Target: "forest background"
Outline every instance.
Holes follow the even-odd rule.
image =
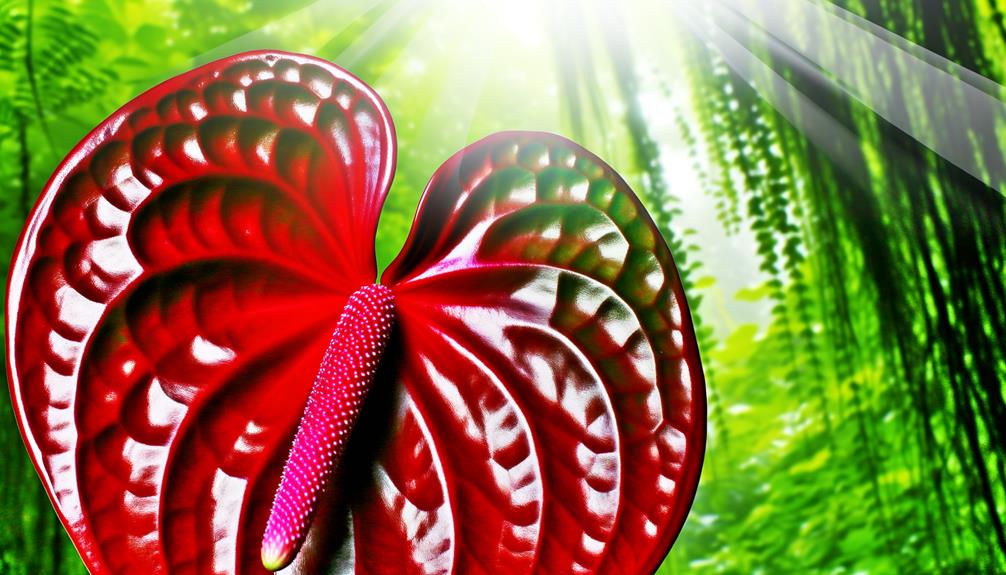
[[[383,266],[399,251],[427,176],[456,149],[500,129],[536,129],[562,133],[602,156],[627,178],[653,214],[682,271],[697,324],[710,395],[708,448],[702,482],[689,520],[659,573],[986,573],[1006,571],[1006,344],[1006,212],[1003,195],[1006,118],[972,113],[967,86],[977,86],[996,103],[1006,100],[1006,0],[902,0],[649,2],[515,2],[383,0],[153,0],[0,0],[0,260],[5,267],[28,212],[57,163],[93,126],[135,95],[190,67],[246,49],[273,48],[314,54],[345,67],[376,88],[394,115],[399,138],[399,168],[379,229],[378,258]],[[0,574],[86,573],[28,462],[7,398],[0,400]],[[933,92],[911,64],[918,60],[961,88]],[[870,42],[878,37],[895,49],[878,52]],[[950,142],[949,126],[963,131],[964,141]]]

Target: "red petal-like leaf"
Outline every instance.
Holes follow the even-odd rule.
[[[264,572],[258,556],[262,532],[282,466],[320,360],[348,295],[376,278],[373,236],[394,166],[394,137],[389,115],[375,93],[348,73],[323,61],[299,55],[258,52],[219,61],[173,79],[136,98],[93,131],[60,166],[42,194],[19,245],[11,271],[6,312],[10,383],[17,416],[30,454],[61,517],[92,573],[128,574]]]
[[[373,235],[393,167],[394,141],[388,112],[369,88],[331,64],[298,55],[255,53],[229,58],[174,79],[132,101],[93,132],[63,163],[42,195],[16,253],[6,302],[10,381],[19,423],[43,482],[88,566],[95,573],[262,573],[262,533],[306,398],[347,296],[375,278]],[[394,293],[397,324],[334,480],[290,573],[638,573],[654,570],[682,525],[697,482],[703,447],[704,395],[694,336],[678,278],[666,246],[637,199],[610,167],[569,141],[545,134],[497,134],[449,160],[431,180],[405,250],[383,277]]]
[[[657,569],[684,521],[696,487],[704,448],[705,410],[703,381],[694,333],[677,273],[664,241],[635,195],[612,169],[578,145],[555,135],[505,132],[482,140],[453,157],[431,178],[403,252],[383,275],[396,297],[403,355],[400,376],[407,398],[401,429],[408,429],[422,448],[416,452],[391,451],[384,457],[383,469],[396,471],[411,459],[431,459],[437,478],[424,481],[425,488],[407,496],[409,474],[388,474],[388,484],[402,497],[376,498],[357,515],[356,530],[366,529],[369,516],[400,517],[384,521],[385,530],[399,529],[398,547],[424,534],[394,566],[376,565],[366,572],[557,573],[647,573]],[[396,549],[386,532],[374,548],[362,547],[375,555]]]

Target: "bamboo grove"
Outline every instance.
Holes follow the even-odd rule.
[[[309,51],[346,67],[378,88],[397,119],[400,149],[398,182],[381,223],[382,234],[401,242],[426,175],[453,150],[491,130],[527,127],[561,132],[612,159],[644,199],[676,256],[695,314],[710,393],[710,437],[703,479],[691,517],[659,573],[978,573],[1006,571],[1006,348],[999,340],[1006,332],[1006,208],[1003,195],[949,162],[845,92],[824,73],[775,52],[754,25],[736,37],[786,82],[767,94],[684,22],[659,21],[653,28],[668,31],[657,39],[639,32],[641,22],[675,13],[662,3],[550,2],[538,5],[517,30],[534,28],[546,41],[523,52],[505,46],[473,57],[483,29],[459,30],[449,14],[461,4],[382,0],[353,11],[330,2],[158,0],[144,6],[122,0],[0,0],[0,245],[5,263],[35,197],[62,156],[100,119],[157,81],[228,51],[264,47]],[[837,0],[835,5],[993,81],[1006,84],[1006,1],[962,0],[953,4],[908,0]],[[8,401],[0,410],[0,574],[84,573],[25,456]],[[881,74],[886,105],[907,111],[918,130],[969,119],[967,101],[912,91],[902,66],[841,45],[841,38],[794,13],[775,15],[855,65],[862,76]],[[761,322],[716,323],[713,318],[724,300],[768,310]],[[696,200],[681,192],[682,169],[688,171],[714,214],[699,225],[687,217]],[[981,141],[971,138],[978,162],[994,174],[1004,164],[1005,141]],[[727,289],[726,272],[737,257],[753,258],[757,276],[741,290]],[[702,243],[711,234],[747,250],[716,259]],[[462,72],[487,79],[480,92],[454,89],[471,81]],[[398,244],[377,247],[379,260],[386,262]],[[415,61],[424,49],[446,62]],[[651,102],[661,101],[667,117],[655,118]],[[671,152],[682,152],[687,163],[670,164]]]

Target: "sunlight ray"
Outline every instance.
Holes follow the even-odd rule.
[[[1001,86],[838,7],[826,7],[808,0],[763,0],[756,6],[737,0],[716,0],[706,5],[708,19],[697,15],[697,8],[684,0],[671,0],[676,12],[690,15],[691,29],[722,52],[730,65],[770,103],[781,110],[787,108],[786,97],[796,89],[781,90],[789,83],[754,53],[766,47],[774,59],[802,69],[823,86],[829,86],[865,106],[948,161],[1002,194],[1006,188],[1006,165],[999,156],[999,132],[1006,117],[1006,103],[993,94],[1006,93]],[[894,105],[889,95],[893,89],[927,102],[927,117],[912,117],[910,111]],[[812,138],[835,138],[836,121],[821,116],[812,122],[802,121]],[[822,44],[806,34],[806,30],[827,30],[838,39],[834,44]],[[877,65],[865,70],[860,65],[865,57]],[[796,30],[784,16],[805,24]],[[834,46],[841,46],[841,53],[835,53]]]
[[[341,7],[344,11],[346,3],[339,0],[317,0],[300,9],[266,23],[258,29],[253,30],[193,57],[192,66],[198,66],[232,54],[244,51],[264,48],[298,50],[300,46],[288,46],[289,41],[302,41],[298,35],[283,35],[284,42],[271,32],[276,29],[297,29],[321,21],[330,22],[335,25],[330,28],[332,36],[336,35],[379,2],[379,0],[364,0],[351,3],[351,11],[340,16],[341,24],[337,24],[332,16]]]
[[[421,4],[419,0],[402,0],[394,3],[391,8],[382,15],[364,32],[360,34],[358,40],[339,53],[334,61],[341,66],[351,68],[376,47],[387,43],[391,34],[400,29],[401,24],[410,16],[418,10]]]
[[[438,141],[446,143],[448,148],[461,148],[472,140],[470,131],[487,79],[492,71],[492,64],[500,39],[479,26],[470,25],[462,28],[463,32],[454,42],[455,46],[451,60],[441,65],[446,66],[447,76],[431,102],[437,102],[442,109],[450,110],[451,125],[445,130],[442,119],[438,118],[435,107],[430,107],[418,125],[416,143]],[[462,21],[479,21],[475,14],[470,13],[464,17],[457,15]]]
[[[788,81],[735,38],[739,24],[725,17],[712,24],[697,8],[685,2],[676,3],[675,13],[667,16],[681,18],[685,28],[689,29],[705,44],[715,48],[726,64],[761,96],[771,102],[775,110],[823,151],[851,177],[862,186],[868,186],[869,176],[865,166],[848,156],[848,151],[858,147],[858,139],[852,131],[834,118],[828,111],[798,90],[792,87]]]
[[[387,66],[374,82],[375,86],[381,86],[390,83],[396,75],[402,73],[410,59],[423,52],[422,48],[429,43],[433,32],[434,18],[427,17],[414,25],[417,30],[405,46]]]

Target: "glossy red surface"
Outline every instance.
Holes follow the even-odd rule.
[[[307,56],[258,52],[215,62],[164,83],[130,102],[90,134],[61,165],[41,196],[17,250],[7,290],[7,343],[11,392],[26,445],[53,502],[89,568],[94,574],[263,573],[259,546],[284,462],[333,329],[349,294],[375,280],[373,233],[393,171],[395,143],[389,114],[374,92],[340,68]],[[687,515],[701,466],[705,424],[704,386],[692,326],[670,253],[642,206],[622,180],[598,158],[567,140],[544,133],[502,133],[479,141],[440,167],[424,194],[409,241],[381,280],[395,292],[397,323],[341,464],[289,573],[650,573],[665,555]]]

